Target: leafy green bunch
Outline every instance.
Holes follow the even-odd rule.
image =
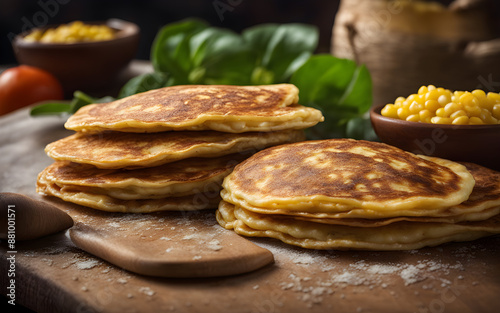
[[[158,32],[151,49],[151,60],[154,71],[133,78],[123,86],[119,93],[118,99],[149,90],[175,85],[198,84],[263,85],[279,83],[293,83],[300,89],[300,104],[320,109],[325,117],[325,122],[319,124],[308,133],[310,138],[350,137],[361,139],[372,139],[374,135],[366,114],[372,103],[372,87],[370,75],[366,67],[356,65],[355,61],[336,58],[327,54],[313,54],[317,47],[319,34],[314,26],[302,24],[263,24],[245,29],[239,34],[227,29],[209,26],[206,22],[196,19],[189,19],[166,25]],[[71,104],[49,103],[33,109],[31,115],[38,115],[64,113],[73,113],[83,105],[114,100],[109,97],[96,99],[77,91]]]

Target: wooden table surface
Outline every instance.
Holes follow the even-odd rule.
[[[63,232],[36,240],[16,243],[15,282],[16,302],[38,312],[244,312],[267,313],[292,312],[366,312],[497,312],[500,307],[500,235],[471,242],[446,244],[438,247],[398,252],[341,251],[320,251],[295,248],[271,239],[251,240],[274,253],[275,263],[251,273],[227,277],[198,279],[174,279],[140,276],[121,269],[76,248]],[[71,134],[62,126],[66,118],[52,117],[31,118],[25,109],[0,118],[0,192],[17,192],[42,200],[35,192],[36,175],[53,161],[42,151],[46,144]],[[64,204],[61,200],[60,207],[79,221],[87,223],[107,223],[119,230],[120,222],[111,222],[116,215],[98,213],[90,209]],[[214,224],[214,231],[218,231],[213,210],[193,215],[184,215],[185,223],[179,224],[179,230],[191,235],[196,228],[197,223]],[[0,285],[3,291],[7,290],[8,278],[6,274],[9,268],[7,242],[0,241]],[[132,217],[139,223],[152,220],[160,226],[148,231],[162,232],[161,222],[179,216],[171,213],[137,215]]]

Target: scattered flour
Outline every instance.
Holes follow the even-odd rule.
[[[297,299],[306,303],[308,307],[321,303],[327,298],[334,296],[336,291],[347,287],[366,288],[370,290],[377,288],[388,289],[399,280],[403,285],[407,286],[428,280],[421,288],[433,289],[449,287],[453,282],[444,275],[449,275],[453,271],[464,271],[465,267],[461,260],[454,263],[446,262],[429,255],[426,251],[409,251],[408,254],[419,254],[419,260],[411,262],[405,262],[405,260],[387,261],[376,261],[383,256],[376,253],[359,255],[355,254],[348,256],[354,260],[346,263],[344,259],[335,263],[335,258],[341,257],[343,253],[332,251],[309,251],[305,253],[301,250],[282,246],[274,242],[270,244],[260,240],[251,240],[260,246],[268,249],[274,254],[277,266],[284,265],[291,262],[300,266],[298,270],[279,283],[279,288],[284,291],[296,293]],[[391,295],[396,296],[397,290],[388,290]],[[316,276],[314,275],[321,272],[329,273]],[[339,293],[337,297],[344,298],[344,294]],[[300,268],[308,270],[304,273]],[[462,249],[459,253],[465,253]]]
[[[156,292],[151,289],[150,287],[140,287],[139,290],[139,292],[143,293],[149,296],[153,296]]]
[[[81,270],[84,270],[91,269],[100,264],[101,264],[101,261],[97,260],[88,260],[86,261],[79,261],[75,262],[76,267]]]
[[[220,241],[216,239],[214,239],[209,242],[208,243],[207,247],[211,250],[218,251],[222,249],[222,247]]]
[[[127,279],[123,278],[119,278],[118,277],[117,282],[121,284],[125,284],[129,281]]]

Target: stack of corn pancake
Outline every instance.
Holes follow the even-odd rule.
[[[42,194],[55,196],[67,201],[105,211],[142,213],[166,210],[196,210],[208,208],[216,208],[220,200],[220,191],[223,178],[230,173],[234,166],[258,150],[285,143],[296,142],[304,139],[303,129],[313,126],[323,120],[321,111],[298,104],[298,89],[289,83],[263,86],[192,85],[168,87],[149,91],[104,104],[94,104],[83,107],[66,121],[65,127],[77,133],[50,144],[46,147],[46,153],[56,161],[40,173],[37,182],[37,191]]]
[[[315,249],[407,250],[436,245],[451,241],[467,241],[494,234],[500,233],[500,173],[478,165],[467,163],[462,164],[438,158],[415,155],[382,143],[344,139],[332,139],[293,143],[269,148],[256,153],[235,167],[231,174],[224,178],[221,203],[216,213],[219,224],[242,235],[275,238],[292,245]]]

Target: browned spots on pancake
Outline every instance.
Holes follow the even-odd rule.
[[[290,95],[290,87],[276,85],[272,88],[263,88],[255,86],[187,85],[189,86],[175,86],[153,90],[111,102],[94,106],[86,112],[89,116],[98,117],[100,121],[106,123],[127,120],[135,120],[145,122],[160,122],[178,123],[196,119],[201,115],[231,115],[242,116],[246,115],[259,116],[269,116],[271,111],[275,113],[281,111],[285,112],[294,110],[290,107],[284,107],[283,101]],[[78,121],[78,113],[74,117]]]
[[[298,141],[304,139],[304,133],[300,130],[287,130],[272,132],[249,132],[240,134],[211,131],[202,131],[198,132],[188,131],[149,133],[126,133],[114,131],[107,131],[99,133],[87,133],[79,132],[49,144],[46,148],[47,154],[57,160],[69,160],[79,163],[87,163],[96,165],[100,167],[115,168],[144,167],[148,166],[137,165],[137,162],[158,158],[162,158],[156,165],[167,163],[193,156],[206,157],[200,150],[209,147],[213,150],[212,154],[219,156],[246,150],[257,151],[271,145]],[[184,155],[190,151],[198,151],[197,155],[190,154]],[[238,147],[237,151],[229,149],[234,146]],[[114,162],[121,166],[113,166]]]
[[[163,145],[168,144],[172,151],[182,151],[199,144],[208,143],[226,143],[244,135],[240,134],[221,133],[213,131],[195,132],[184,131],[180,132],[138,133],[128,133],[110,131],[90,134],[80,132],[55,142],[48,145],[47,150],[53,150],[58,155],[79,156],[89,159],[100,159],[92,156],[94,151],[106,151],[106,157],[101,153],[101,158],[113,159],[114,157],[119,158],[140,158],[149,153],[146,151],[158,145]],[[249,137],[254,134],[246,134]]]
[[[188,159],[167,164],[160,166],[141,169],[130,170],[122,169],[99,169],[90,165],[80,164],[67,161],[57,161],[44,170],[47,180],[58,183],[85,186],[91,186],[99,184],[110,184],[122,182],[131,179],[136,179],[146,183],[188,182],[204,181],[229,171],[238,163],[248,156],[241,154],[234,154],[222,157],[208,159],[194,158]]]
[[[465,206],[470,207],[475,206],[483,202],[493,200],[498,200],[500,197],[500,172],[495,171],[485,167],[473,163],[459,162],[465,166],[466,166],[467,170],[471,173],[475,180],[475,184],[472,192],[467,201],[463,202],[460,206]]]
[[[232,175],[231,181],[237,184],[239,190],[247,194],[268,194],[274,197],[298,197],[318,195],[376,201],[422,196],[443,196],[460,189],[461,178],[450,169],[430,161],[425,160],[396,148],[381,143],[343,139],[311,141],[270,148],[260,152],[238,166]],[[363,151],[369,155],[362,155]]]

